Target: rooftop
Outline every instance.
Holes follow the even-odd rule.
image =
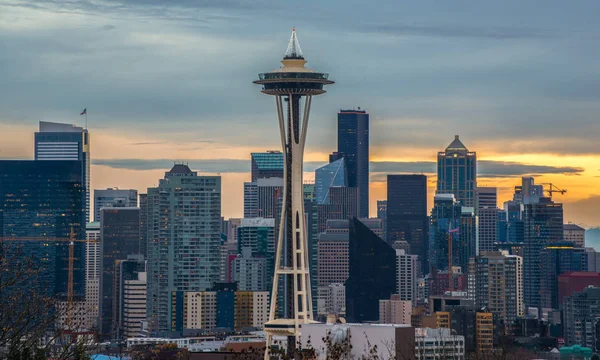
[[[574,231],[573,230],[585,231],[585,229],[575,224],[568,223],[563,225],[564,230]]]
[[[464,144],[460,141],[459,136],[460,135],[455,135],[455,139],[453,141],[446,149],[446,151],[455,151],[459,150],[468,151],[468,150]]]

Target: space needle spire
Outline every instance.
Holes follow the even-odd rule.
[[[284,187],[281,216],[278,236],[275,248],[275,265],[269,317],[269,321],[264,325],[267,336],[265,359],[269,359],[269,347],[272,343],[273,336],[287,336],[288,351],[294,348],[300,338],[302,324],[314,323],[311,293],[307,236],[304,207],[303,180],[303,157],[312,97],[326,92],[322,87],[335,83],[328,79],[328,74],[317,72],[305,67],[306,61],[297,38],[294,27],[280,68],[270,72],[259,74],[259,79],[253,82],[262,86],[262,93],[275,97],[282,146],[284,157]],[[283,289],[283,294],[279,294],[279,289]]]

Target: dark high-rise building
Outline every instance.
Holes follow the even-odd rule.
[[[438,153],[437,170],[437,189],[436,194],[454,194],[456,200],[461,202],[462,206],[471,207],[476,207],[476,201],[475,190],[477,186],[476,159],[476,153],[469,151],[459,139],[457,134],[454,140],[444,151]]]
[[[106,189],[94,189],[94,221],[99,222],[100,220],[100,209],[104,207],[120,206],[133,207],[138,207],[138,192],[134,189],[128,189],[108,188]]]
[[[378,200],[377,203],[377,218],[381,220],[383,225],[384,230],[383,239],[387,239],[387,200]]]
[[[410,246],[411,254],[418,255],[422,273],[425,274],[429,272],[428,253],[428,230],[427,197],[427,177],[424,175],[387,175],[387,202],[386,227],[387,243],[392,244],[396,241],[406,241]]]
[[[146,266],[143,254],[134,254],[132,255],[128,255],[126,260],[115,260],[115,273],[113,281],[114,297],[112,313],[112,318],[115,323],[115,337],[118,339],[122,339],[124,335],[124,320],[123,313],[126,294],[125,293],[125,287],[126,281],[138,280],[139,273],[145,273]]]
[[[547,308],[558,309],[560,304],[559,301],[558,280],[560,275],[570,272],[581,272],[587,270],[588,262],[588,256],[584,248],[574,247],[573,243],[569,242],[558,242],[547,245],[540,255],[541,261],[541,279],[540,290],[541,308]]]
[[[569,346],[575,345],[592,348],[594,352],[600,351],[600,336],[598,324],[598,320],[600,317],[600,287],[588,287],[579,292],[575,293],[571,296],[565,297],[563,308],[564,334],[565,344]]]
[[[563,241],[563,207],[561,203],[555,203],[549,198],[540,198],[538,203],[529,203],[524,205],[523,219],[524,225],[524,302],[527,307],[540,307],[541,303],[540,299],[541,271],[542,266],[540,253],[541,254],[547,245]]]
[[[258,178],[283,178],[283,153],[280,151],[266,151],[268,152],[256,153],[251,153],[251,181],[255,183]]]
[[[85,199],[86,192],[85,179],[81,170],[82,164],[78,161],[1,160],[0,165],[0,237],[27,237],[48,238],[48,241],[13,241],[2,244],[5,252],[21,246],[23,256],[33,257],[40,268],[41,272],[38,280],[31,284],[36,290],[51,296],[68,293],[69,243],[64,241],[58,242],[49,240],[53,238],[68,238],[72,229],[77,239],[85,239]],[[74,243],[73,281],[74,294],[82,297],[85,293],[85,243],[78,242]]]
[[[369,218],[369,115],[366,111],[358,109],[359,110],[341,110],[338,114],[338,151],[345,159],[347,172],[348,186],[359,188],[359,217],[364,218]]]
[[[91,221],[90,206],[90,168],[91,164],[90,155],[90,138],[87,129],[69,124],[39,121],[39,131],[35,133],[35,160],[50,161],[59,161],[66,160],[79,161],[80,167],[80,175],[84,184],[85,192],[85,216],[86,222]]]
[[[140,243],[139,247],[140,251],[140,254],[144,255],[145,258],[147,258],[147,238],[148,232],[147,228],[148,210],[148,198],[147,194],[140,194],[139,197],[140,219]]]
[[[118,319],[113,318],[113,310],[116,306],[115,301],[119,301],[114,287],[115,281],[116,269],[118,261],[126,260],[128,255],[139,254],[140,230],[140,210],[136,207],[115,207],[113,208],[102,208],[100,212],[100,267],[101,271],[100,282],[100,310],[99,319],[101,333],[101,337],[105,339],[112,339],[117,336],[118,324]]]
[[[498,212],[498,217],[496,238],[496,242],[501,244],[505,243],[522,244],[524,241],[524,224],[522,218],[522,204],[517,201],[508,201],[504,203],[504,209]]]
[[[346,288],[346,315],[349,322],[356,322],[379,321],[379,300],[389,298],[396,290],[396,251],[359,220],[353,217],[350,221],[349,252],[349,276],[345,284]]]

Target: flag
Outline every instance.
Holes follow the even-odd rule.
[[[79,114],[82,115],[87,115],[87,108],[86,108]]]

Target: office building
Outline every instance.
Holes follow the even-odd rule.
[[[147,251],[148,219],[148,199],[147,194],[139,194],[140,221],[140,244],[139,246],[140,250],[140,254],[144,255],[145,258],[147,258]]]
[[[395,294],[388,299],[383,299],[379,301],[379,323],[384,324],[404,324],[409,325],[411,324],[412,306],[412,301],[402,300],[400,295]]]
[[[345,167],[345,162],[344,158],[340,158],[340,159],[316,169],[315,172],[315,196],[317,204],[327,204],[329,199],[329,189],[332,187],[340,187],[347,186],[346,172]]]
[[[242,218],[231,218],[227,220],[226,234],[227,238],[227,242],[234,243],[238,244],[238,227],[240,227],[242,222]]]
[[[177,164],[159,181],[158,187],[148,189],[148,296],[147,313],[150,331],[172,331],[170,315],[172,310],[171,293],[178,291],[205,291],[218,281],[220,276],[221,217],[221,178],[217,176],[199,176],[185,165]]]
[[[569,223],[563,225],[564,236],[564,240],[568,242],[572,242],[576,247],[583,248],[585,245],[585,229],[577,225]]]
[[[498,211],[498,217],[496,239],[497,243],[502,244],[523,244],[524,240],[524,223],[522,218],[523,212],[523,203],[512,200],[504,203],[504,209]]]
[[[587,287],[580,292],[577,292],[572,295],[564,298],[563,308],[564,334],[565,345],[569,346],[576,345],[596,349],[600,339],[598,323],[598,318],[600,318],[600,287]]]
[[[358,206],[358,189],[349,187],[330,187],[328,195],[328,199],[325,204],[317,205],[318,229],[319,233],[325,231],[327,220],[347,220],[358,216],[359,207]]]
[[[541,290],[540,286],[542,281],[541,276],[541,271],[542,267],[540,254],[543,252],[546,246],[563,241],[563,208],[561,203],[556,203],[549,198],[540,198],[538,203],[533,202],[524,204],[523,220],[524,224],[524,256],[523,260],[524,268],[524,301],[526,306],[539,308],[541,304],[540,298]]]
[[[417,255],[413,255],[407,254],[404,250],[398,249],[396,252],[396,270],[397,288],[396,293],[399,297],[399,300],[408,301],[412,302],[416,307],[417,301],[417,292],[416,288],[417,284],[417,268],[418,264],[417,259]]]
[[[248,247],[243,247],[241,252],[235,259],[232,265],[233,281],[238,283],[238,289],[241,291],[266,291],[270,290],[268,283],[268,279],[271,275],[273,267],[268,268],[268,262],[266,257],[254,257],[252,254],[252,248]]]
[[[282,151],[269,151],[258,153],[251,153],[251,181],[255,183],[258,179],[267,178],[284,178],[284,159]]]
[[[349,322],[355,322],[378,321],[379,300],[389,298],[396,290],[396,253],[394,249],[357,219],[353,218],[350,222],[349,245],[349,276],[346,282],[346,314]]]
[[[420,264],[420,273],[425,274],[429,273],[428,253],[428,230],[427,197],[427,177],[424,175],[387,175],[387,200],[386,229],[387,241],[390,245],[396,241],[405,241],[410,245],[411,253],[418,256]]]
[[[465,353],[465,340],[463,336],[453,334],[452,330],[449,328],[440,328],[436,329],[426,328],[415,329],[416,355],[416,360],[424,360],[431,359],[438,360],[445,359],[460,360],[464,359]]]
[[[474,280],[474,286],[475,304],[479,309],[484,308],[495,315],[497,319],[503,320],[506,325],[511,325],[515,323],[516,318],[524,315],[523,296],[523,280],[522,276],[523,266],[522,258],[514,255],[505,255],[499,252],[483,252],[471,260],[469,271]]]
[[[114,332],[113,339],[123,339],[125,330],[124,305],[125,307],[125,284],[129,281],[139,281],[141,275],[145,279],[146,265],[143,255],[139,254],[133,254],[127,256],[126,260],[115,260],[115,268],[113,284],[112,283],[114,298],[112,309],[112,315]],[[134,305],[138,307],[144,306],[144,315],[146,305],[145,296],[142,303]],[[146,285],[146,281],[144,280],[143,285],[145,290]],[[139,282],[134,286],[142,286]],[[141,321],[146,321],[145,316]],[[141,322],[137,326],[141,328]],[[135,314],[131,313],[132,317]]]
[[[104,207],[111,207],[117,204],[122,207],[138,207],[138,194],[136,189],[128,189],[108,188],[106,189],[94,189],[94,221],[100,221],[100,209]]]
[[[31,290],[49,296],[66,295],[68,287],[69,249],[69,241],[63,240],[69,238],[72,230],[77,240],[85,239],[85,179],[82,174],[82,163],[77,161],[0,160],[0,237],[38,238],[40,241],[4,241],[4,248],[8,255],[12,249],[19,248],[23,255],[33,259],[40,267],[39,281],[31,284]],[[73,289],[75,295],[83,297],[85,293],[86,282],[85,271],[85,242],[75,242],[73,248],[74,252],[73,271]],[[63,241],[50,241],[54,238],[61,238]]]
[[[541,266],[540,273],[541,273],[540,296],[542,308],[558,309],[560,304],[559,297],[558,281],[561,274],[572,272],[578,272],[587,271],[588,265],[588,256],[584,248],[574,247],[573,243],[569,242],[557,242],[546,245],[542,252],[539,254]]]
[[[317,312],[319,316],[323,317],[330,315],[345,316],[346,298],[345,291],[345,287],[343,283],[332,283],[322,286],[318,285],[318,301]]]
[[[476,198],[477,200],[476,213],[478,217],[478,253],[485,251],[494,251],[497,239],[498,213],[499,211],[497,207],[497,188],[493,187],[476,187]]]
[[[86,278],[85,289],[86,315],[87,319],[85,329],[98,329],[98,320],[99,310],[100,292],[99,288],[100,284],[100,246],[101,242],[100,231],[100,222],[92,222],[86,224],[86,240],[91,240],[85,244],[85,265],[85,280]]]
[[[358,109],[359,110],[341,110],[338,114],[338,151],[345,160],[347,172],[348,186],[358,188],[359,204],[359,208],[358,217],[365,218],[369,218],[369,115],[366,111]]]
[[[276,218],[277,208],[281,200],[283,192],[283,178],[259,178],[254,182],[244,183],[244,218],[254,218],[258,217],[265,218]]]
[[[453,267],[458,266],[463,269],[467,269],[470,258],[476,255],[476,243],[477,235],[476,231],[477,219],[473,208],[461,206],[461,204],[457,202],[452,194],[439,194],[434,196],[434,206],[431,213],[430,224],[430,257],[431,267],[440,270],[449,270],[449,260],[451,259]]]
[[[100,212],[100,267],[101,271],[100,280],[100,309],[99,316],[100,334],[103,339],[114,339],[117,335],[119,319],[115,317],[114,308],[118,307],[119,295],[114,283],[119,280],[118,261],[127,259],[128,255],[139,254],[140,225],[139,227],[140,214],[139,207],[119,207],[109,208],[103,207]]]
[[[90,135],[87,129],[69,124],[39,121],[39,131],[35,133],[35,147],[34,152],[35,156],[35,160],[46,161],[63,161],[67,160],[79,162],[80,170],[79,178],[82,179],[84,193],[85,193],[84,203],[85,217],[86,222],[91,221],[90,206],[90,168],[91,164],[90,153]]]
[[[275,236],[275,218],[243,218],[240,222],[237,228],[237,254],[244,255],[244,249],[248,248],[250,252],[249,257],[243,256],[246,260],[239,259],[237,265],[251,266],[254,270],[247,268],[237,268],[239,271],[243,270],[264,272],[265,279],[256,279],[260,284],[260,288],[252,288],[240,287],[239,290],[255,290],[260,291],[270,289],[272,285],[272,274],[274,270]],[[258,286],[257,283],[253,285],[249,284],[247,286]],[[263,264],[266,268],[262,269]]]
[[[443,152],[438,152],[437,171],[437,187],[436,194],[453,194],[457,200],[464,206],[469,207],[476,207],[476,201],[475,191],[477,186],[477,165],[476,153],[469,151],[459,139],[457,134],[454,140]]]
[[[263,329],[265,324],[268,320],[269,308],[269,292],[265,291],[260,292],[254,291],[240,291],[228,286],[218,286],[208,291],[196,292],[172,292],[172,297],[174,305],[172,316],[175,331],[180,331],[187,329],[200,329],[209,331],[217,328],[228,329],[232,331],[239,331],[250,328]]]
[[[121,325],[123,333],[123,337],[124,339],[141,336],[142,328],[142,323],[146,321],[146,312],[147,286],[146,272],[139,272],[136,279],[125,280],[123,284],[123,289],[122,296],[123,300],[122,307],[122,320]]]

